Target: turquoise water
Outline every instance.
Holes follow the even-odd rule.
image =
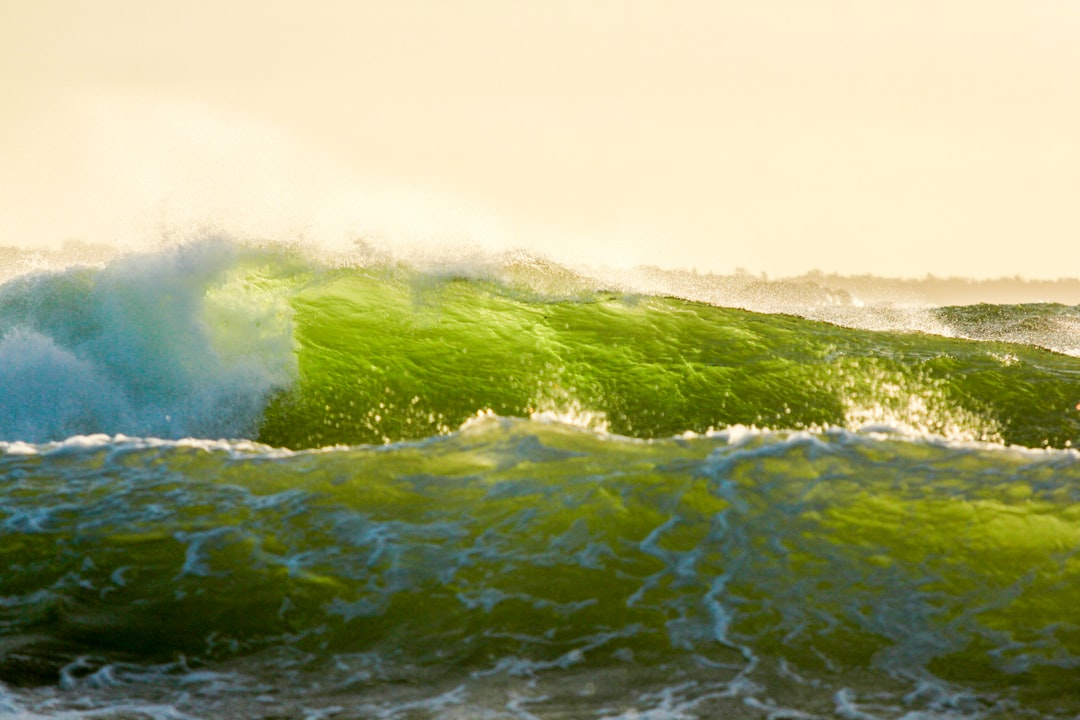
[[[762,313],[665,296],[626,293],[550,265],[505,263],[451,272],[392,264],[329,266],[297,250],[207,242],[108,264],[13,278],[0,289],[0,712],[25,717],[652,717],[816,717],[883,718],[1072,717],[1080,712],[1080,628],[1074,599],[1080,586],[1080,462],[1071,447],[1080,432],[1080,359],[1048,348],[1069,347],[1076,308],[1058,305],[975,306],[922,309],[924,332],[879,329],[884,315],[872,308],[844,307],[842,326],[796,314]]]

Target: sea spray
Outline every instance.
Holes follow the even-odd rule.
[[[296,371],[288,297],[272,275],[267,275],[264,255],[223,241],[211,241],[150,255],[132,256],[117,260],[102,269],[79,267],[56,273],[27,275],[0,287],[0,376],[5,392],[0,395],[0,437],[39,441],[97,432],[166,437],[244,437],[256,432],[268,394],[291,383]],[[273,257],[276,273],[288,257],[278,252]]]

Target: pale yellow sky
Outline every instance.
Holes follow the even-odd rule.
[[[344,243],[361,234],[392,243],[420,241],[479,247],[529,246],[565,259],[791,275],[814,268],[845,273],[1052,277],[1080,275],[1072,258],[1080,233],[1080,7],[1074,0],[751,0],[604,2],[495,0],[360,2],[260,0],[3,0],[0,11],[0,245],[55,245],[68,239],[130,243],[209,224],[243,235]]]

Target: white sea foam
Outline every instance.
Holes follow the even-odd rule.
[[[87,432],[123,433],[164,437],[239,437],[253,433],[269,393],[290,383],[296,371],[289,308],[282,295],[245,281],[244,263],[257,263],[256,253],[226,242],[206,242],[157,254],[123,258],[92,274],[83,269],[24,277],[0,288],[0,423],[0,438],[41,443]]]

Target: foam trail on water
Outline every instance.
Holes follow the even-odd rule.
[[[295,373],[291,320],[285,296],[254,276],[262,262],[260,252],[219,241],[210,241],[157,254],[122,258],[100,270],[73,268],[60,273],[24,276],[0,287],[0,430],[0,438],[38,442],[97,432],[160,436],[239,437],[255,432],[268,394],[289,384]]]

